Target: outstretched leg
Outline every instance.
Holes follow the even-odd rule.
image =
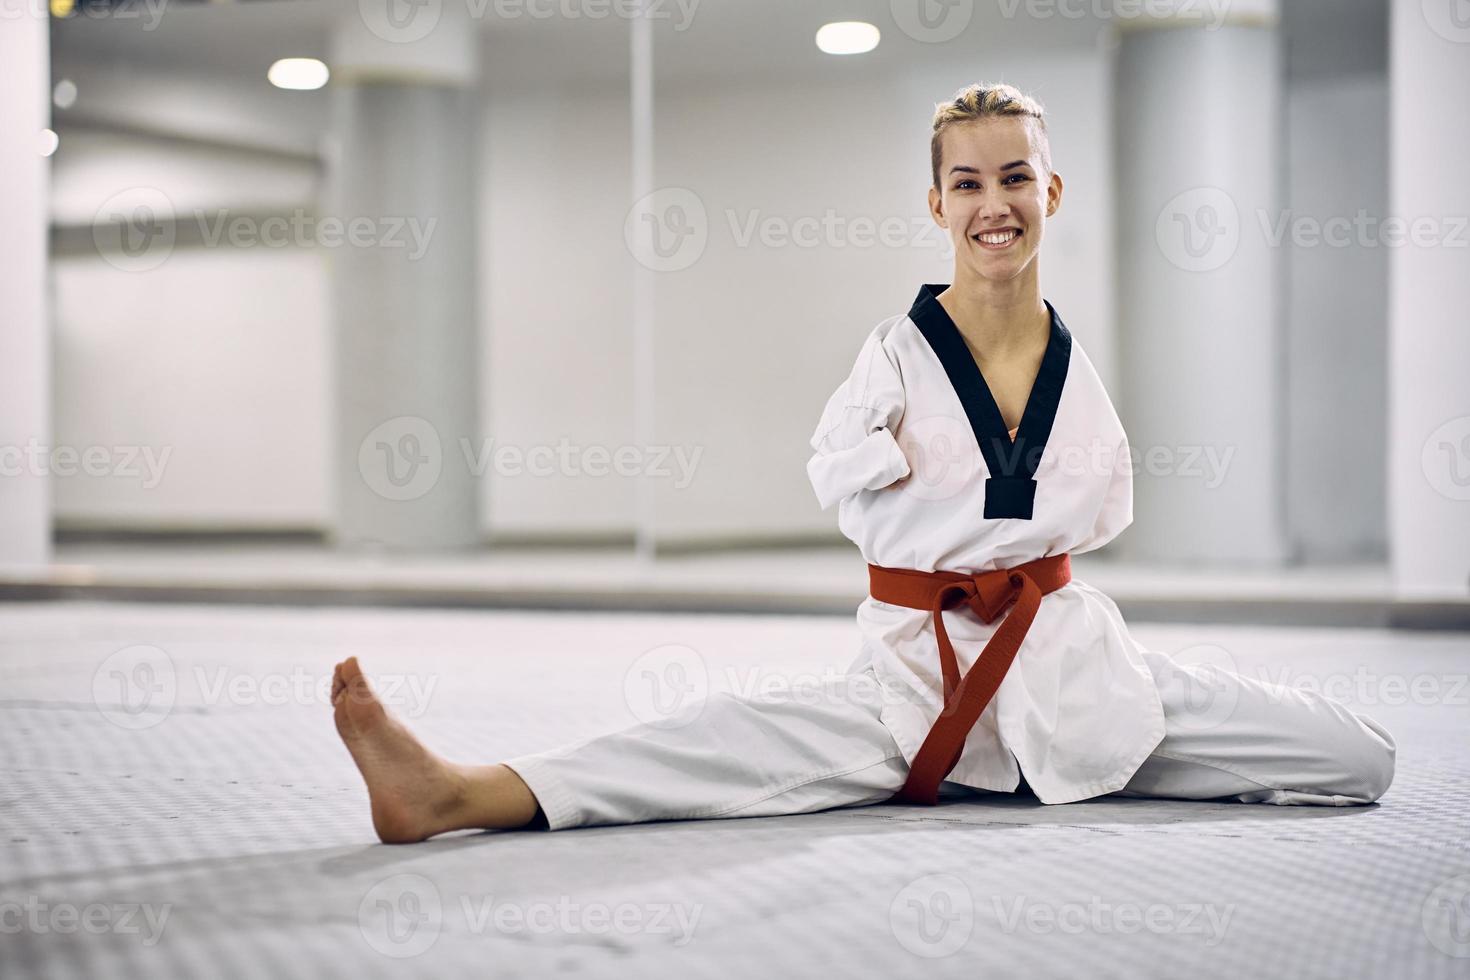
[[[1145,660],[1156,681],[1165,713],[1166,737],[1117,795],[1201,799],[1232,797],[1244,802],[1321,805],[1360,805],[1375,802],[1393,782],[1396,742],[1379,724],[1331,698],[1207,667],[1180,664],[1164,653],[1144,651]]]
[[[406,843],[422,841],[433,835],[459,829],[509,829],[528,825],[537,814],[537,801],[521,779],[506,766],[465,766],[448,762],[427,749],[402,723],[386,711],[361,671],[355,656],[335,666],[332,695],[337,730],[367,784],[374,828],[384,843]]]

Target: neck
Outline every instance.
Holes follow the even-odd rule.
[[[937,297],[971,347],[988,358],[1004,358],[1023,354],[1034,349],[1039,342],[1044,345],[1049,333],[1049,315],[1043,303],[1033,265],[1027,273],[1012,280],[997,282],[969,273],[962,267],[957,268],[954,283]]]

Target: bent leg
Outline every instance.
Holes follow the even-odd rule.
[[[909,771],[901,751],[880,720],[882,688],[870,673],[860,673],[770,696],[748,699],[716,692],[663,722],[641,724],[549,751],[506,760],[503,764],[517,774],[537,798],[549,829],[665,820],[780,815],[883,802],[900,789]]]
[[[1156,681],[1165,713],[1166,736],[1118,795],[1201,799],[1233,797],[1241,801],[1280,804],[1349,805],[1373,803],[1387,790],[1393,779],[1396,747],[1393,738],[1379,724],[1327,696],[1268,683],[1213,668],[1179,664],[1164,653],[1144,651],[1145,659]]]

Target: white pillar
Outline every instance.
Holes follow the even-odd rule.
[[[1271,245],[1259,217],[1279,215],[1281,196],[1281,51],[1273,3],[1232,4],[1223,23],[1192,21],[1189,16],[1125,23],[1118,49],[1114,118],[1119,294],[1119,407],[1135,456],[1135,522],[1118,543],[1123,555],[1149,561],[1273,565],[1285,559],[1283,346],[1279,326],[1281,250]],[[1195,16],[1200,5],[1184,5]]]
[[[331,58],[335,144],[329,165],[331,190],[324,216],[367,230],[367,240],[355,245],[351,237],[330,256],[335,328],[337,542],[345,546],[368,545],[407,550],[474,547],[480,543],[478,475],[470,462],[480,463],[475,255],[475,95],[477,34],[462,3],[404,5],[393,0],[355,2],[337,25]]]
[[[1465,224],[1470,211],[1470,127],[1463,96],[1470,91],[1470,18],[1455,16],[1462,3],[1394,0],[1391,11],[1389,71],[1389,216],[1403,223],[1395,244],[1387,227],[1381,232],[1390,251],[1388,480],[1389,484],[1389,547],[1394,587],[1400,598],[1470,597],[1470,251]],[[1373,466],[1381,447],[1364,446],[1363,466]]]
[[[0,562],[11,564],[45,563],[50,557],[51,529],[50,483],[45,474],[47,457],[35,450],[50,446],[50,377],[47,284],[48,216],[48,159],[40,154],[41,132],[50,126],[49,29],[44,11],[36,12],[36,4],[17,6],[18,16],[0,22],[0,190],[0,236],[5,258],[0,263]]]

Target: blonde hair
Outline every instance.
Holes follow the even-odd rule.
[[[937,104],[933,120],[931,143],[931,168],[934,188],[940,188],[939,172],[941,163],[942,134],[950,125],[982,119],[1008,116],[1035,118],[1042,165],[1047,174],[1051,173],[1050,148],[1043,107],[1040,102],[1010,85],[1003,83],[975,83],[957,91],[950,101]]]

